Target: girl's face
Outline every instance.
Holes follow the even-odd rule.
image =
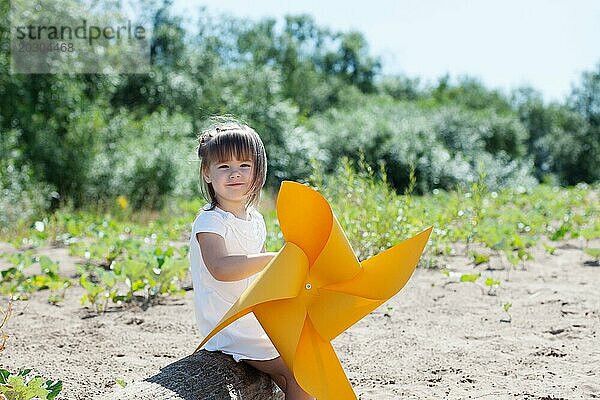
[[[238,160],[234,157],[233,159],[214,163],[209,166],[208,171],[203,172],[204,178],[207,183],[211,183],[215,192],[217,198],[217,202],[222,205],[234,203],[237,204],[241,203],[245,205],[247,199],[248,191],[251,187],[254,174],[254,164],[252,160]]]

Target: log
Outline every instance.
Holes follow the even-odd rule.
[[[271,379],[269,375],[261,372],[244,362],[235,362],[231,356],[218,352],[209,352],[204,349],[194,354],[177,361],[164,367],[156,375],[128,385],[124,388],[114,392],[110,398],[114,400],[143,400],[148,399],[159,400],[284,400],[284,394]]]

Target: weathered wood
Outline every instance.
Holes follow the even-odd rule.
[[[257,370],[243,362],[236,363],[232,357],[219,352],[210,352],[202,350],[193,355],[186,357],[163,368],[157,374],[142,381],[132,383],[113,393],[110,399],[119,400],[224,400],[284,400],[283,394],[276,386],[268,375]]]

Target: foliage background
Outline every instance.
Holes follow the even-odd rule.
[[[195,139],[210,116],[231,114],[247,122],[262,135],[269,157],[268,190],[275,191],[281,179],[309,180],[312,163],[318,162],[326,173],[335,173],[344,157],[354,161],[362,157],[373,170],[382,166],[392,187],[400,194],[409,186],[409,170],[414,166],[417,194],[472,185],[484,170],[487,188],[494,190],[515,186],[532,187],[541,182],[563,185],[598,181],[600,160],[600,66],[583,74],[569,96],[560,102],[544,103],[541,94],[531,87],[516,88],[508,95],[491,90],[473,78],[444,76],[431,86],[422,85],[418,78],[382,75],[379,60],[370,54],[368,43],[360,32],[337,32],[318,24],[310,15],[289,15],[281,25],[273,19],[254,21],[203,12],[196,23],[198,34],[185,31],[181,16],[173,14],[170,0],[144,2],[143,22],[153,28],[150,74],[90,75],[10,75],[8,2],[0,3],[0,183],[0,228],[6,229],[17,220],[63,205],[101,207],[124,195],[134,208],[161,208],[169,197],[191,198],[199,196]],[[119,2],[103,3],[106,12],[120,12]]]

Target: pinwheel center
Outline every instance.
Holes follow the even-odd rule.
[[[316,282],[307,275],[304,281],[300,287],[300,291],[298,294],[298,298],[307,308],[310,307],[319,296],[319,288]]]

